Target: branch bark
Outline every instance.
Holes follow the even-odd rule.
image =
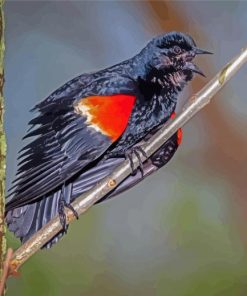
[[[6,154],[6,143],[5,134],[3,126],[4,104],[3,94],[4,74],[3,65],[4,51],[5,47],[4,46],[4,25],[3,4],[4,0],[0,0],[0,275],[2,275],[5,255],[6,251],[5,227],[4,218],[4,203],[5,181],[5,172],[6,164],[5,160]]]
[[[1,276],[0,287],[0,296],[2,296],[4,295],[6,282],[9,275],[10,267],[10,263],[13,255],[13,251],[12,249],[8,249],[6,256],[6,258],[3,264],[2,272]]]
[[[149,158],[155,151],[161,147],[163,143],[167,140],[181,127],[186,123],[198,112],[209,103],[212,98],[226,83],[247,61],[247,48],[241,51],[241,53],[230,62],[209,82],[196,94],[192,96],[184,108],[180,115],[165,125],[148,141],[144,144],[142,146]],[[128,161],[126,160],[115,169],[112,174],[102,180],[93,188],[79,197],[72,205],[78,214],[82,214],[103,197],[117,186],[132,172]],[[62,229],[58,215],[56,216],[30,239],[15,251],[11,263],[11,270],[16,270],[34,254],[56,234]],[[73,213],[67,208],[65,212],[68,224],[75,220]],[[133,160],[135,169],[138,165],[138,160],[135,156]],[[145,157],[141,155],[142,161],[145,161]]]

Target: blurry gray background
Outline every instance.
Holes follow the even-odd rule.
[[[172,161],[159,172],[120,197],[93,208],[69,228],[68,235],[49,251],[41,251],[25,264],[18,279],[11,279],[7,295],[133,295],[247,295],[247,184],[246,180],[247,172],[247,108],[246,89],[247,67],[245,67],[228,85],[215,100],[183,128],[184,134],[183,143]],[[29,111],[33,106],[65,82],[81,73],[101,69],[131,57],[144,47],[153,36],[167,31],[176,30],[187,32],[193,36],[199,46],[214,52],[213,56],[197,58],[197,63],[207,75],[207,80],[197,76],[194,81],[182,94],[180,106],[194,92],[204,85],[212,75],[247,44],[247,2],[232,1],[196,2],[163,2],[59,1],[6,1],[5,6],[6,28],[5,88],[6,115],[5,119],[8,144],[7,167],[7,187],[15,175],[17,152],[23,145],[21,139],[27,128],[27,122],[33,117]],[[9,245],[17,247],[20,243],[9,233],[8,238]]]

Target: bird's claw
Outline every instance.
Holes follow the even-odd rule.
[[[66,208],[70,209],[73,213],[77,220],[78,218],[79,220],[79,216],[77,212],[72,205],[68,203],[63,199],[63,198],[59,200],[58,211],[61,225],[62,225],[64,231],[67,232],[67,228],[66,217],[64,210]]]
[[[137,158],[139,163],[139,167],[143,178],[144,174],[144,168],[143,163],[141,157],[142,154],[147,160],[148,157],[146,153],[143,149],[143,148],[139,146],[135,146],[125,153],[126,160],[127,159],[129,160],[132,172],[132,175],[135,175],[136,173],[136,171],[134,167],[133,156],[134,154]]]

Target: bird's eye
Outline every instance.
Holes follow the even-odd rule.
[[[176,54],[180,54],[182,51],[180,47],[175,45],[173,48],[173,52]]]

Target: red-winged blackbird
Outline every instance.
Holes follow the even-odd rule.
[[[197,54],[206,54],[210,52],[197,48],[191,37],[182,33],[172,32],[153,39],[139,54],[128,60],[106,69],[93,73],[80,75],[63,85],[43,101],[37,104],[33,109],[39,112],[38,116],[29,122],[32,128],[24,138],[35,137],[33,141],[24,147],[20,152],[17,175],[6,204],[6,221],[9,229],[24,242],[28,239],[53,217],[58,213],[64,230],[45,246],[50,247],[66,230],[64,207],[70,207],[71,202],[84,192],[91,188],[102,178],[106,176],[120,163],[127,157],[131,159],[133,153],[139,156],[143,152],[138,145],[139,142],[148,138],[171,117],[176,107],[178,95],[188,81],[192,79],[194,72],[203,75],[199,68],[191,62]],[[181,139],[180,129],[151,157],[104,199],[111,197],[131,187],[153,172],[167,163],[176,151]]]

